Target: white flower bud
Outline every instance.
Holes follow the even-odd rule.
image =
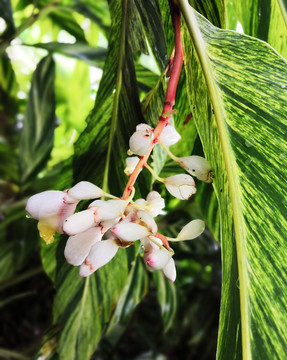
[[[133,157],[127,157],[126,160],[126,167],[124,171],[126,175],[128,175],[132,174],[132,173],[136,167],[140,159],[136,156],[131,156]]]
[[[141,210],[137,212],[138,219],[142,222],[146,224],[146,226],[151,233],[156,233],[158,228],[156,223],[153,218],[148,212]]]
[[[172,125],[167,125],[163,130],[158,139],[166,146],[170,146],[175,144],[182,138]]]
[[[207,183],[211,183],[212,182],[211,173],[211,167],[209,162],[205,158],[198,156],[195,155],[191,156],[179,158],[178,159],[178,164],[181,166],[188,172],[192,175],[196,176],[198,179]]]
[[[162,270],[165,276],[172,282],[174,282],[176,278],[176,270],[175,263],[172,257],[167,264]]]
[[[93,227],[84,232],[78,234],[73,236],[70,236],[68,240],[64,251],[64,255],[68,263],[76,266],[81,265],[90,252],[91,248],[96,242],[101,240],[102,234],[100,227]]]
[[[180,232],[177,237],[178,240],[190,240],[195,238],[202,234],[205,228],[205,222],[199,219],[195,219],[197,220],[193,220],[184,226]]]
[[[149,252],[148,252],[144,255],[144,259],[145,263],[150,270],[155,270],[162,269],[167,265],[170,260],[172,255],[171,254],[168,250],[164,249],[160,249],[156,250],[153,250]]]
[[[149,124],[143,123],[141,123],[136,126],[136,131],[143,131],[147,133],[148,135],[151,131],[152,133],[153,128],[148,125]]]
[[[114,219],[122,216],[124,212],[127,205],[126,201],[122,200],[111,200],[107,201],[97,200],[90,204],[88,208],[89,210],[93,211],[94,215],[95,222],[98,223],[102,221],[104,221]]]
[[[87,200],[91,199],[98,198],[105,195],[105,193],[102,189],[91,183],[87,181],[81,181],[67,191],[68,198],[74,199],[77,200]]]
[[[88,256],[80,268],[79,273],[80,276],[85,277],[90,275],[98,269],[106,264],[115,256],[117,252],[119,247],[117,245],[114,240],[102,240],[93,245]]]
[[[64,221],[63,226],[63,230],[66,234],[71,235],[75,235],[79,233],[83,232],[87,230],[95,225],[95,217],[93,211],[92,211],[88,209],[87,210],[81,211],[70,216]]]
[[[144,226],[142,226],[138,224],[130,222],[125,223],[121,222],[112,228],[111,231],[120,239],[124,241],[135,241],[149,235],[149,230]]]
[[[149,193],[146,199],[147,201],[147,211],[154,217],[155,217],[160,214],[165,205],[164,200],[157,191],[153,191]]]
[[[64,203],[64,198],[65,194],[63,191],[59,191],[49,190],[36,194],[29,198],[26,207],[26,212],[32,217],[39,220],[39,219],[48,218],[52,216],[57,214],[60,210]]]
[[[187,200],[191,195],[195,194],[197,190],[196,191],[195,183],[193,179],[190,175],[182,174],[177,174],[164,179],[164,183],[168,191],[174,196],[182,200]]]
[[[153,129],[149,126],[145,124],[141,124],[137,126],[137,130],[131,137],[129,141],[129,145],[130,149],[131,152],[137,155],[143,156],[144,155],[148,152],[150,145],[153,139]]]

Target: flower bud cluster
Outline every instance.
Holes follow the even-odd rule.
[[[186,200],[192,195],[196,193],[196,187],[192,175],[205,182],[211,182],[212,176],[210,166],[207,160],[198,156],[176,158],[167,148],[179,141],[180,137],[174,127],[168,124],[155,137],[153,128],[146,124],[139,124],[130,139],[128,153],[133,156],[127,158],[125,173],[129,176],[128,189],[121,199],[107,193],[92,183],[85,181],[80,182],[68,190],[62,191],[45,191],[31,197],[27,202],[26,211],[32,217],[39,220],[38,227],[41,236],[48,244],[52,242],[55,232],[64,233],[69,236],[65,246],[64,255],[68,263],[74,266],[79,266],[79,275],[83,277],[88,276],[107,263],[115,256],[119,248],[127,248],[139,239],[144,250],[143,260],[148,270],[162,270],[166,277],[172,281],[176,279],[176,270],[173,258],[174,253],[170,246],[168,241],[181,241],[193,239],[203,232],[205,225],[202,220],[194,220],[184,226],[176,238],[170,238],[158,233],[157,225],[154,218],[163,212],[164,200],[158,192],[152,191],[143,199],[132,200],[129,189],[133,189],[133,184],[139,172],[145,166],[157,180],[161,181],[172,195],[181,200]],[[152,149],[158,142],[174,160],[189,173],[172,175],[164,179],[157,176],[147,163],[147,159]],[[75,212],[77,205],[82,200],[93,200],[88,206],[86,210]]]
[[[153,218],[162,213],[164,206],[164,200],[157,191],[153,191],[148,194],[146,199],[139,199],[133,202],[131,199],[123,200],[108,194],[96,186],[83,180],[67,191],[46,191],[32,196],[27,203],[26,210],[29,215],[39,220],[38,226],[41,236],[48,244],[52,242],[55,231],[69,235],[64,251],[64,255],[68,263],[74,266],[80,266],[79,275],[83,277],[88,276],[107,263],[115,256],[119,248],[127,248],[139,239],[144,249],[143,259],[148,270],[162,270],[168,279],[174,281],[176,277],[175,263],[172,257],[174,253],[168,244],[166,237],[158,233],[158,226]],[[198,224],[188,225],[180,232],[178,238],[169,240],[180,241],[193,238],[201,233],[204,228],[204,222],[197,219]],[[89,204],[86,210],[75,212],[76,206],[80,201],[100,197],[114,197],[109,200],[95,200]]]

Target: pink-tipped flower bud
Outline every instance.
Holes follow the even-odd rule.
[[[167,125],[163,130],[159,137],[159,140],[166,146],[170,146],[175,144],[182,138],[172,125]]]
[[[212,183],[212,179],[211,175],[212,175],[210,163],[205,158],[198,156],[194,155],[192,156],[178,158],[178,164],[184,168],[187,172],[196,177],[201,181],[208,183]]]
[[[193,220],[184,226],[180,232],[177,237],[178,240],[190,240],[195,238],[202,234],[205,228],[205,222],[199,219],[195,219],[197,220]]]
[[[164,249],[158,249],[156,250],[152,249],[152,250],[144,254],[144,260],[149,270],[155,270],[162,269],[167,265],[170,260],[172,255],[171,254],[168,250]]]
[[[176,278],[176,270],[175,263],[172,257],[167,264],[162,270],[165,276],[172,282],[174,282]]]
[[[84,232],[78,234],[73,236],[70,236],[68,240],[64,251],[64,255],[68,263],[75,266],[81,265],[90,252],[92,246],[97,242],[101,240],[102,234],[100,227],[93,227]]]
[[[150,145],[153,139],[153,129],[149,126],[146,124],[141,124],[137,126],[137,130],[131,137],[129,141],[129,145],[130,149],[131,152],[137,155],[143,156],[144,155],[148,152]]]
[[[136,167],[140,159],[136,156],[126,157],[126,167],[124,171],[126,175],[128,175],[132,174],[132,173]]]
[[[98,269],[108,263],[116,254],[119,248],[114,239],[110,240],[103,240],[98,242],[93,245],[91,249],[89,254],[82,265],[80,266],[79,275],[82,277],[86,277],[90,275]]]
[[[73,200],[78,200],[76,201],[83,200],[87,200],[101,197],[105,195],[105,193],[102,189],[91,183],[87,181],[81,181],[67,191],[67,198],[71,200],[74,202]]]
[[[149,235],[150,233],[147,227],[135,223],[129,222],[121,222],[112,228],[111,231],[113,232],[116,237],[124,241],[135,241]]]
[[[164,179],[164,183],[167,189],[173,196],[182,200],[187,200],[191,195],[195,194],[197,190],[196,191],[195,183],[193,179],[190,175],[182,174],[177,174]]]

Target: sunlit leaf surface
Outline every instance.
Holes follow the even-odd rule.
[[[195,118],[206,156],[210,160],[215,174],[214,185],[218,198],[221,212],[221,224],[223,261],[223,286],[218,353],[218,358],[225,359],[241,358],[241,352],[245,358],[283,358],[286,351],[283,335],[286,325],[286,300],[281,292],[286,286],[286,274],[284,262],[287,253],[284,239],[286,235],[286,203],[284,199],[286,192],[286,168],[283,164],[286,157],[286,138],[287,97],[286,84],[287,72],[286,61],[267,44],[252,38],[232,32],[217,29],[190,8],[185,1],[180,1],[188,29],[184,33],[185,53],[193,56],[186,56],[189,96],[196,105]],[[203,76],[197,62],[198,57],[203,70]],[[207,99],[209,91],[211,102]],[[195,43],[193,48],[191,37]]]

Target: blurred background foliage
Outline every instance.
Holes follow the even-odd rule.
[[[164,188],[152,181],[150,175],[144,172],[140,175],[137,186],[137,196],[146,196],[151,187],[161,192],[166,199],[166,215],[161,216],[158,221],[160,231],[169,236],[175,235],[181,227],[193,218],[204,218],[211,226],[195,241],[173,245],[176,253],[177,281],[172,285],[159,272],[147,273],[141,261],[140,249],[133,247],[124,254],[120,252],[114,260],[89,280],[78,279],[76,273],[64,260],[62,250],[67,237],[57,238],[54,244],[47,247],[39,237],[35,221],[26,218],[24,208],[28,197],[38,192],[50,189],[64,189],[81,180],[89,180],[100,186],[106,181],[112,193],[121,196],[126,180],[123,170],[129,138],[137,123],[145,121],[154,126],[161,112],[166,83],[165,72],[173,46],[173,36],[167,0],[135,0],[126,2],[126,14],[122,14],[121,1],[91,0],[38,1],[20,0],[0,0],[0,221],[0,359],[32,359],[37,354],[37,359],[88,359],[93,352],[92,359],[214,359],[216,350],[221,286],[221,272],[218,217],[216,198],[210,185],[198,184],[198,195],[183,203],[166,194]],[[184,72],[182,72],[176,104],[177,113],[174,122],[183,139],[171,149],[175,154],[183,156],[203,153],[187,98]],[[240,18],[241,14],[229,0],[226,5],[228,13],[215,1],[217,12],[200,2],[193,5],[215,25],[248,32]],[[174,174],[179,169],[157,148],[152,155],[154,169],[163,176]],[[126,22],[124,50],[120,48],[120,30],[122,15]],[[121,84],[117,83],[118,59],[123,56],[123,79]],[[116,132],[110,137],[111,123],[116,121]],[[110,159],[105,156],[112,140],[113,147]],[[120,273],[117,285],[111,279],[116,272]],[[119,100],[113,92],[119,84],[120,88]],[[89,300],[83,297],[87,287],[91,293]],[[105,168],[110,175],[104,180]],[[79,307],[84,307],[84,314],[78,312]]]

